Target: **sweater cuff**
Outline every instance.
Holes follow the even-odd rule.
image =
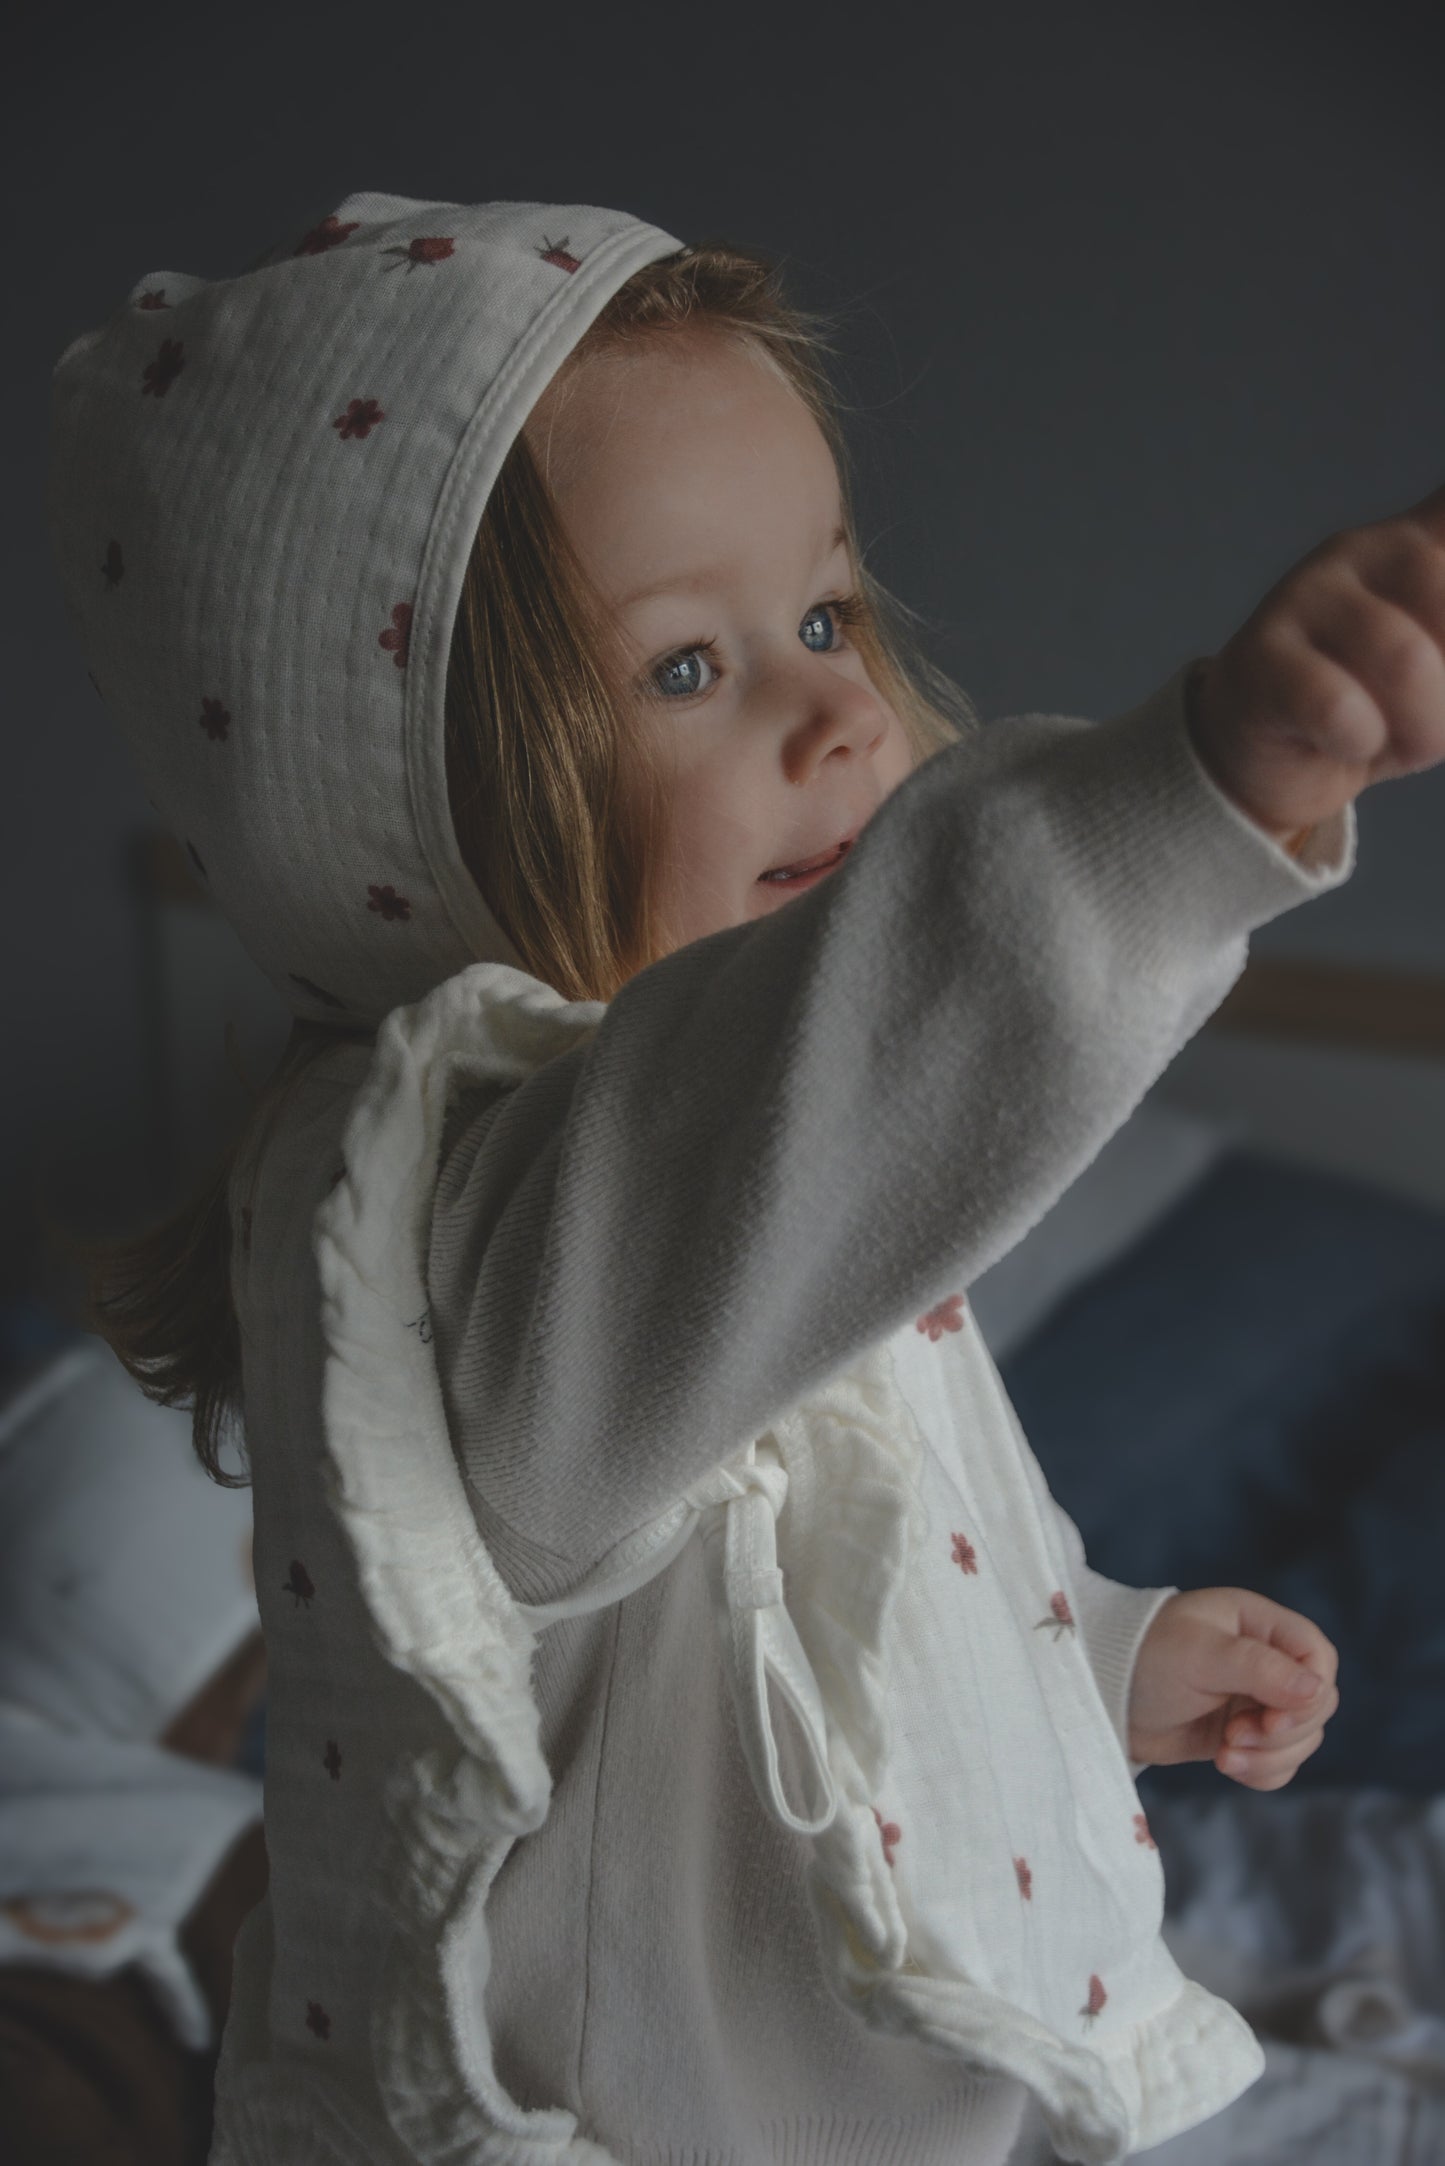
[[[1075,1578],[1080,1630],[1099,1690],[1132,1778],[1147,1764],[1130,1759],[1128,1740],[1128,1709],[1135,1665],[1143,1642],[1157,1614],[1179,1589],[1172,1587],[1141,1589],[1114,1583],[1086,1567]]]
[[[1090,727],[1073,749],[1051,738],[1040,752],[1074,770],[1063,793],[1071,808],[1070,822],[1052,840],[1065,853],[1079,858],[1080,893],[1098,892],[1127,964],[1156,983],[1175,984],[1195,956],[1201,977],[1216,975],[1220,956],[1244,935],[1298,903],[1342,884],[1354,870],[1357,842],[1354,804],[1348,804],[1309,830],[1294,855],[1251,819],[1214,781],[1200,761],[1187,727],[1186,684],[1193,663],[1185,663],[1140,706]]]

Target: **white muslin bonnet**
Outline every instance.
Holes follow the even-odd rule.
[[[464,1981],[487,1973],[486,1893],[512,1845],[546,1820],[551,1785],[529,1675],[534,1640],[557,1617],[614,1603],[661,1571],[698,1534],[743,1749],[762,1806],[802,1843],[825,1980],[859,2020],[1032,2087],[1061,2156],[1101,2166],[1211,2113],[1260,2072],[1259,2047],[1234,2011],[1180,1976],[1159,1941],[1162,1877],[1131,1831],[1138,1797],[1079,1647],[1041,1663],[1035,1621],[1069,1572],[974,1334],[939,1385],[917,1365],[929,1348],[910,1325],[804,1401],[611,1552],[565,1603],[529,1608],[513,1600],[478,1533],[452,1446],[428,1323],[426,1244],[447,1096],[461,1078],[515,1084],[598,1029],[604,1004],[568,1001],[522,969],[460,860],[447,806],[442,709],[450,631],[467,556],[492,482],[528,411],[583,331],[631,272],[683,244],[628,215],[588,206],[434,204],[360,193],[240,277],[152,273],[102,329],[76,339],[56,366],[53,530],[65,584],[99,690],[129,736],[153,799],[258,963],[301,1017],[379,1027],[371,1069],[347,1116],[343,1174],[314,1219],[326,1357],[322,1392],[327,1506],[355,1561],[377,1646],[441,1710],[456,1750],[420,1754],[389,1789],[401,1939],[390,1946],[367,2062],[388,2124],[373,2145],[358,2123],[332,2158],[469,2159],[501,2166],[609,2159],[563,2108],[523,2111],[499,2084]],[[890,1697],[911,1677],[912,1705],[926,1697],[930,1601],[919,1557],[936,1425],[970,1422],[981,1404],[998,1542],[1016,1541],[1016,1585],[976,1586],[990,1644],[1079,1778],[1054,1809],[1049,1839],[1082,1858],[1095,1903],[1034,1904],[1027,1963],[982,1945],[973,1968],[939,1959],[929,1916],[906,1917],[879,1799],[927,1827],[923,1780],[911,1795]],[[221,2061],[216,2166],[260,2166],[291,2126],[322,2156],[297,2055],[247,2059],[233,2020]],[[1071,1912],[1097,1914],[1107,1984],[1052,1959]],[[966,1893],[987,1801],[960,1795],[948,1840]],[[1001,1909],[1000,1951],[1024,1930]],[[1020,1907],[1014,1861],[1005,1858],[1008,1904]],[[243,2105],[253,2069],[261,2114]]]
[[[468,555],[497,472],[536,399],[611,296],[639,268],[684,244],[629,214],[590,206],[503,202],[466,206],[360,192],[240,275],[211,279],[165,270],[142,277],[107,323],[70,343],[53,370],[49,526],[67,600],[96,688],[128,740],[152,801],[248,950],[296,1016],[336,1024],[372,1024],[472,962],[521,963],[461,859],[447,801],[443,702],[451,632]]]

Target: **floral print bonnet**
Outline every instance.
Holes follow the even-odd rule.
[[[70,343],[53,369],[49,526],[68,607],[95,687],[126,736],[152,802],[248,950],[298,1017],[368,1027],[475,961],[520,962],[462,862],[449,812],[444,759],[444,696],[451,629],[476,529],[499,467],[538,396],[606,302],[634,271],[684,244],[626,213],[589,206],[502,202],[465,206],[359,192],[235,277],[150,273],[105,323]]]

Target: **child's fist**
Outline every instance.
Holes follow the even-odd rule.
[[[1202,764],[1227,795],[1259,824],[1280,836],[1309,828],[1353,800],[1366,785],[1428,768],[1445,757],[1445,491],[1442,486],[1402,515],[1334,535],[1313,550],[1275,586],[1217,655],[1190,675],[1189,730]]]
[[[1177,1593],[1156,1613],[1136,1659],[1129,1700],[1129,1757],[1134,1762],[1160,1765],[1211,1758],[1220,1771],[1254,1789],[1281,1788],[1322,1741],[1324,1726],[1339,1704],[1336,1648],[1310,1620],[1256,1593],[1220,1586]]]

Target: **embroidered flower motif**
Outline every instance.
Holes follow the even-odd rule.
[[[373,428],[387,417],[374,398],[352,398],[344,415],[335,418],[331,425],[339,431],[342,441],[353,437],[364,440]]]
[[[345,1002],[308,978],[296,973],[288,973],[293,982],[312,997],[327,1005],[340,1009],[345,1007]]]
[[[975,1548],[961,1533],[955,1532],[951,1534],[952,1552],[952,1559],[966,1574],[976,1576],[978,1571]]]
[[[142,395],[151,394],[157,397],[164,396],[184,366],[184,344],[170,339],[164,339],[157,354],[149,363],[143,373],[141,389]]]
[[[1034,1629],[1052,1627],[1056,1644],[1066,1630],[1076,1630],[1075,1621],[1066,1597],[1062,1591],[1057,1591],[1050,1597],[1050,1614],[1037,1621]]]
[[[102,574],[109,588],[114,589],[124,575],[124,562],[120,543],[113,538],[109,543],[105,557],[100,566]]]
[[[392,652],[396,667],[403,668],[408,664],[413,605],[407,601],[392,606],[391,625],[378,635],[378,644],[384,649]]]
[[[406,1328],[416,1330],[422,1344],[431,1344],[432,1336],[430,1310],[426,1308],[414,1319],[407,1324]]]
[[[567,246],[568,236],[564,236],[560,242],[554,243],[544,234],[544,247],[537,252],[543,260],[570,273],[580,268],[580,260],[569,252]]]
[[[241,1228],[243,1253],[249,1255],[251,1247],[252,1227],[252,1219],[253,1215],[251,1206],[243,1206],[241,1210]]]
[[[962,1330],[965,1297],[961,1292],[949,1296],[917,1320],[916,1327],[921,1334],[926,1332],[931,1342],[937,1343],[945,1330],[956,1332]]]
[[[405,265],[407,272],[418,265],[431,265],[449,258],[454,253],[454,240],[450,237],[417,237],[405,246],[399,245],[386,248],[381,252],[401,259],[396,263],[382,266],[383,272]]]
[[[209,877],[204,863],[193,844],[187,839],[185,846],[192,860],[202,877],[208,880]]]
[[[1152,1850],[1157,1850],[1158,1846],[1150,1831],[1146,1815],[1143,1811],[1133,1814],[1136,1843],[1147,1847]]]
[[[319,2002],[307,2001],[306,2027],[323,2041],[329,2040],[331,2025],[331,2019]]]
[[[225,740],[232,718],[220,700],[202,697],[202,713],[199,719],[199,724],[213,741]]]
[[[169,308],[171,304],[165,299],[165,289],[148,289],[139,297],[136,305],[141,309],[152,310]]]
[[[411,908],[410,900],[402,896],[390,885],[380,886],[369,883],[368,892],[371,899],[367,906],[369,910],[379,913],[388,921],[409,919]]]
[[[1097,1974],[1090,1974],[1087,2001],[1078,2013],[1090,2024],[1103,2009],[1107,2000],[1107,1993]]]
[[[333,1739],[328,1739],[325,1752],[321,1760],[333,1781],[339,1780],[342,1763],[342,1759],[337,1742]]]
[[[1027,1901],[1031,1901],[1032,1887],[1032,1872],[1025,1857],[1017,1856],[1013,1860],[1020,1896]]]
[[[303,1563],[294,1559],[290,1564],[288,1580],[282,1584],[282,1591],[292,1592],[297,1607],[304,1602],[307,1607],[317,1591]]]
[[[874,1816],[880,1830],[885,1860],[890,1868],[894,1865],[893,1850],[901,1839],[901,1829],[896,1823],[883,1821],[878,1809],[873,1807]]]
[[[318,256],[341,244],[357,229],[359,221],[341,223],[335,214],[330,214],[307,233],[293,251],[293,256]]]

